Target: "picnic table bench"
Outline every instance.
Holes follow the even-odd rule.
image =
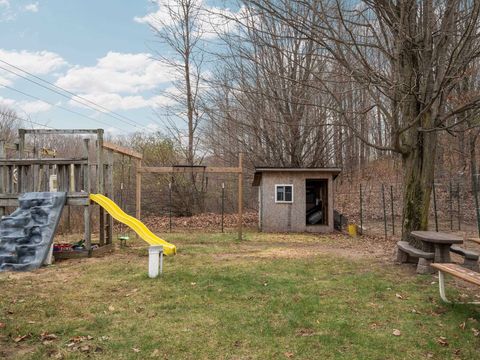
[[[409,262],[409,256],[418,259],[417,268],[417,273],[424,274],[433,272],[430,268],[430,265],[434,258],[434,253],[421,250],[411,245],[405,241],[398,241],[397,244],[397,262],[402,263]]]
[[[443,301],[447,303],[452,303],[446,298],[445,291],[445,279],[444,274],[447,273],[453,276],[470,283],[480,286],[480,273],[467,269],[459,265],[451,263],[434,263],[429,266],[438,270],[439,278],[439,288],[440,296]],[[462,304],[480,304],[480,302],[467,302]]]
[[[479,254],[473,251],[462,248],[458,246],[453,245],[450,249],[451,252],[455,253],[464,257],[464,261],[463,266],[471,270],[477,271],[478,273],[479,269],[479,265],[478,262],[479,258]]]

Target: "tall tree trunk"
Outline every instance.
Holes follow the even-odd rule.
[[[437,134],[435,131],[429,132],[424,132],[412,130],[416,132],[416,141],[411,144],[410,151],[403,155],[404,169],[404,191],[403,198],[404,202],[403,213],[403,224],[402,239],[408,241],[413,245],[419,248],[423,248],[422,244],[411,237],[410,233],[415,230],[428,230],[430,205],[432,186],[434,179],[434,170],[437,140]],[[426,113],[423,123],[431,123],[430,114]]]

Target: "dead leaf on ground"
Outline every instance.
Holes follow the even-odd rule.
[[[40,335],[40,339],[43,341],[52,341],[57,339],[58,338],[55,334],[46,332],[42,332]]]
[[[313,329],[305,328],[301,328],[303,329],[298,329],[296,332],[296,336],[300,336],[304,337],[313,336],[315,335],[315,331]]]
[[[398,293],[395,294],[396,298],[403,300],[405,299],[405,297]]]
[[[138,353],[142,350],[139,349],[134,347],[132,348],[133,352]]]
[[[0,329],[7,327],[6,326],[6,324],[2,322],[0,322]]]
[[[397,329],[394,329],[392,333],[394,336],[401,336],[401,331]]]
[[[150,357],[158,357],[160,353],[159,349],[155,349],[150,355]]]
[[[445,337],[442,336],[437,339],[437,343],[441,345],[442,346],[447,347],[449,344],[446,337]]]
[[[108,310],[112,312],[115,311],[115,307],[113,305],[109,305]]]
[[[54,359],[59,359],[57,360],[64,359],[64,355],[60,352],[55,350],[50,350],[52,351],[47,352],[48,357]]]
[[[294,357],[294,353],[292,352],[285,352],[284,355],[288,358],[292,358]]]
[[[30,337],[31,335],[29,334],[24,335],[20,336],[20,335],[14,338],[13,341],[16,343],[20,342]]]
[[[466,322],[462,322],[459,326],[460,329],[465,330]]]
[[[88,345],[84,345],[80,347],[80,351],[83,352],[89,352],[91,349],[92,348]]]
[[[480,334],[480,330],[476,329],[477,328],[473,328],[471,329],[475,337],[478,337]]]

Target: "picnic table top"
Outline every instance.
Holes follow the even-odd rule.
[[[434,263],[430,265],[430,266],[438,270],[448,273],[468,282],[475,284],[480,286],[480,273],[467,269],[457,264],[449,263]]]
[[[463,243],[463,238],[457,235],[450,233],[439,232],[431,231],[414,231],[410,233],[414,237],[422,241],[427,242],[441,244],[458,244]]]

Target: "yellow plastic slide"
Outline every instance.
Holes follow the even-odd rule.
[[[165,255],[172,255],[176,254],[176,246],[165,241],[154,234],[138,219],[125,213],[117,204],[107,197],[101,194],[90,194],[89,198],[103,208],[116,220],[127,225],[133,230],[145,241],[151,245],[159,245],[163,246],[163,251]]]

